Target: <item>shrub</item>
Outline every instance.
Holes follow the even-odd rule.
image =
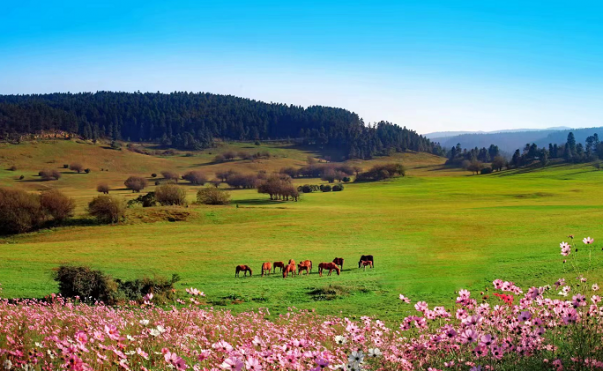
[[[213,186],[217,188],[221,185],[222,181],[219,179],[212,179],[212,180],[208,182],[213,185]]]
[[[25,191],[17,189],[0,188],[0,234],[10,234],[23,233],[39,227],[44,219],[44,213],[38,195],[29,193]]]
[[[107,275],[98,270],[92,270],[91,268],[82,266],[70,266],[64,265],[57,268],[54,273],[54,280],[58,282],[59,292],[63,297],[72,298],[78,296],[81,301],[92,303],[98,301],[108,303],[113,303],[117,295],[117,284]]]
[[[174,184],[166,184],[161,186],[156,189],[155,196],[158,202],[162,205],[182,205],[180,206],[186,205],[186,191],[180,187]]]
[[[494,170],[490,167],[486,167],[482,169],[481,170],[481,174],[491,174],[493,171]]]
[[[405,176],[405,169],[403,165],[398,163],[390,163],[388,164],[376,165],[366,172],[359,174],[356,179],[358,181],[375,181],[387,179],[392,177]]]
[[[20,175],[19,180],[22,180],[26,177],[24,175]]]
[[[75,204],[75,200],[68,197],[58,190],[49,190],[41,193],[40,198],[40,204],[45,213],[49,215],[57,221],[60,222],[74,215]]]
[[[466,166],[466,170],[473,172],[471,173],[479,174],[480,172],[484,167],[483,163],[479,161],[471,161],[467,167]]]
[[[152,178],[156,178],[157,176],[157,174],[156,173],[152,173],[151,176]]]
[[[87,168],[84,170],[86,174],[88,174],[92,171],[88,168]]]
[[[236,156],[235,152],[231,151],[226,151],[228,152],[223,153],[223,157],[227,160],[233,160]]]
[[[96,217],[99,222],[104,223],[117,223],[125,219],[126,204],[124,200],[114,197],[106,195],[101,195],[94,198],[88,205],[88,211],[91,216]]]
[[[321,191],[324,192],[330,192],[332,189],[330,185],[321,185],[320,188]]]
[[[63,168],[66,169],[70,168],[69,167],[69,164],[63,164]]]
[[[162,171],[161,173],[164,179],[169,180],[175,181],[177,183],[179,178],[179,174],[173,171]]]
[[[148,181],[144,178],[137,176],[130,176],[124,183],[124,184],[127,188],[132,190],[134,192],[139,192],[148,186]]]
[[[84,169],[84,167],[79,163],[73,163],[69,165],[70,170],[74,171],[78,173],[81,173]]]
[[[269,194],[271,200],[276,199],[289,200],[290,196],[293,200],[297,201],[299,197],[299,193],[296,187],[291,184],[291,178],[288,176],[283,174],[270,176],[268,179],[262,181],[258,188],[258,193]]]
[[[237,157],[238,157],[242,160],[248,160],[253,158],[253,156],[249,153],[244,151],[240,151],[237,153]]]
[[[57,180],[61,178],[61,174],[59,171],[55,170],[50,170],[46,169],[39,172],[39,175],[42,179],[43,180],[47,181],[52,180]]]
[[[343,191],[344,187],[342,184],[337,184],[333,186],[332,189],[333,192]]]
[[[351,178],[347,176],[342,178],[343,182],[347,183],[351,181]]]
[[[153,183],[157,186],[161,184],[162,183],[158,180]]]
[[[189,171],[182,176],[183,179],[186,180],[195,185],[204,185],[208,181],[206,176],[203,172],[199,171]]]
[[[297,169],[293,167],[288,167],[286,168],[282,168],[280,171],[280,173],[286,174],[292,178],[294,178],[298,176],[298,169]]]
[[[227,176],[226,182],[230,187],[236,188],[251,189],[256,187],[258,183],[257,175],[249,174],[245,175],[238,173],[233,172]]]
[[[134,206],[136,204],[141,204],[143,208],[144,207],[153,207],[157,205],[157,201],[156,199],[155,192],[150,192],[145,195],[141,195],[135,199],[129,200],[127,204],[129,208],[130,207]]]
[[[108,184],[104,183],[101,183],[97,185],[97,192],[105,194],[109,194],[110,188]]]
[[[222,155],[216,155],[213,160],[214,163],[222,163],[226,161],[226,158]]]
[[[300,190],[304,193],[312,193],[313,191],[312,187],[309,185],[305,185],[301,187],[302,189]]]
[[[221,205],[228,204],[230,197],[230,193],[226,191],[221,190],[214,188],[209,187],[200,189],[197,193],[197,201],[202,204],[211,205]]]
[[[16,171],[17,169],[18,168],[14,165],[11,166],[7,169],[10,171]]]

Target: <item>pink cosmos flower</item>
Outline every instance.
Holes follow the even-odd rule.
[[[598,284],[594,283],[596,284],[593,284],[591,288],[592,288],[593,291],[598,291],[599,289],[599,288]]]
[[[247,371],[260,371],[263,369],[259,361],[255,358],[251,357],[247,357],[247,359],[245,362],[245,367]]]
[[[568,256],[571,252],[571,245],[565,242],[562,242],[560,245],[561,251],[561,255],[566,256]]]
[[[420,312],[425,312],[428,308],[428,304],[424,301],[420,301],[415,304],[415,309]]]
[[[583,243],[586,244],[592,244],[594,241],[595,240],[589,237],[587,237],[583,239]]]
[[[87,343],[88,339],[88,338],[87,334],[83,331],[77,331],[75,335],[75,340],[79,342],[80,344],[84,345]]]
[[[229,370],[240,371],[244,365],[244,363],[238,359],[230,357],[230,358],[225,359],[223,363],[219,366],[225,370]]]
[[[404,302],[406,303],[410,303],[411,301],[410,299],[406,297],[402,294],[399,294],[399,299]]]

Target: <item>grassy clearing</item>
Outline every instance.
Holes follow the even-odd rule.
[[[442,159],[425,154],[401,154],[410,176],[386,182],[347,185],[344,192],[307,194],[297,203],[270,202],[252,190],[233,191],[233,205],[226,207],[193,206],[187,209],[186,221],[170,222],[163,216],[175,210],[167,208],[156,209],[150,217],[145,210],[134,210],[135,215],[128,224],[115,226],[81,226],[42,231],[4,240],[0,252],[0,279],[7,297],[43,296],[57,290],[49,271],[63,262],[88,264],[122,278],[178,273],[184,278],[179,287],[196,287],[206,292],[212,305],[239,311],[268,306],[272,312],[286,311],[287,307],[314,308],[321,313],[356,315],[374,315],[388,319],[400,317],[398,293],[435,303],[449,304],[455,290],[463,287],[481,291],[495,278],[514,281],[521,285],[549,283],[565,275],[558,245],[569,234],[595,237],[597,246],[602,246],[603,199],[599,197],[603,174],[587,165],[559,166],[528,172],[506,172],[484,176],[471,176],[456,170],[441,170]],[[271,148],[285,154],[261,163],[208,164],[209,153],[188,157],[160,158],[104,149],[89,145],[56,143],[31,149],[29,144],[0,149],[0,155],[19,159],[17,166],[27,174],[37,173],[43,158],[53,158],[59,166],[80,149],[84,162],[96,166],[107,161],[123,161],[126,171],[94,172],[87,175],[66,174],[59,182],[49,182],[76,198],[81,212],[85,203],[95,195],[94,189],[98,180],[110,178],[112,186],[118,187],[131,172],[145,174],[172,166],[178,169],[256,167],[272,170],[291,164],[302,164],[308,153],[297,149]],[[284,279],[278,275],[259,277],[262,261],[313,260],[315,269],[312,275]],[[347,259],[341,276],[318,277],[317,266],[320,261],[330,261],[337,256]],[[50,183],[14,181],[15,172],[5,171],[3,162],[0,183],[37,189]],[[358,270],[357,261],[360,254],[374,254],[376,269]],[[255,270],[252,278],[234,279],[234,266],[247,263]],[[593,276],[599,279],[603,276],[602,262],[599,256],[593,267]],[[19,151],[31,154],[27,161],[21,161]],[[197,187],[186,186],[192,200]],[[125,189],[111,193],[132,197]]]

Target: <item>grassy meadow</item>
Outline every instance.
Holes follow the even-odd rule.
[[[61,263],[87,264],[123,279],[177,273],[183,278],[177,288],[194,287],[206,292],[209,305],[240,311],[266,306],[273,312],[284,312],[290,307],[313,309],[322,314],[371,315],[386,319],[397,319],[401,316],[398,293],[434,304],[450,304],[457,289],[485,290],[495,278],[514,281],[520,286],[548,284],[563,276],[570,282],[576,277],[562,261],[558,246],[570,234],[593,237],[598,251],[603,244],[603,199],[601,195],[603,173],[588,165],[555,165],[542,169],[504,171],[497,174],[474,176],[462,171],[443,168],[444,159],[422,153],[407,153],[388,158],[353,162],[367,168],[378,162],[402,161],[408,170],[406,177],[384,182],[347,184],[343,192],[304,194],[299,202],[272,202],[254,190],[234,190],[230,206],[192,206],[177,210],[189,213],[187,221],[169,222],[162,216],[174,212],[174,208],[132,209],[127,223],[113,226],[76,225],[0,239],[0,279],[5,297],[41,297],[58,290],[50,272]],[[33,192],[55,186],[77,200],[77,214],[84,214],[86,203],[96,195],[96,184],[104,180],[112,186],[111,194],[131,198],[137,196],[124,188],[123,181],[130,175],[148,175],[170,169],[182,172],[200,168],[212,176],[215,171],[232,168],[243,172],[272,171],[288,166],[304,166],[307,156],[317,154],[285,145],[223,144],[220,148],[201,151],[189,156],[150,156],[71,141],[14,144],[0,144],[0,186],[20,187]],[[316,268],[312,275],[284,279],[278,274],[260,278],[260,266],[263,261],[312,260],[315,266],[341,256],[346,260],[341,276],[319,277]],[[259,162],[241,161],[213,164],[213,156],[228,149],[269,152],[274,156]],[[41,183],[35,175],[43,168],[59,168],[76,160],[93,171],[89,174],[75,174],[67,169],[59,181]],[[594,255],[589,276],[591,281],[603,278],[602,253]],[[359,270],[357,264],[360,254],[374,254],[375,269]],[[234,267],[246,263],[254,269],[253,277],[234,279]],[[198,187],[183,184],[192,202]],[[321,180],[300,179],[297,183],[321,184]],[[5,170],[15,164],[17,171]]]

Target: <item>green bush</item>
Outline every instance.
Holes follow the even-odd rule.
[[[40,227],[45,218],[45,214],[40,203],[40,199],[38,195],[17,189],[0,188],[0,234],[14,234],[27,232],[36,228]]]
[[[332,188],[330,185],[321,185],[320,188],[321,191],[324,192],[331,192]]]
[[[129,208],[137,204],[141,204],[144,207],[152,207],[157,206],[157,202],[155,194],[155,192],[150,192],[145,195],[141,195],[135,199],[129,200],[127,204]]]
[[[481,169],[480,173],[483,174],[491,174],[493,171],[494,170],[490,167],[486,167],[482,169]]]
[[[341,191],[343,191],[344,187],[342,184],[337,184],[332,187],[332,191],[336,192]]]
[[[98,270],[93,270],[88,267],[80,266],[71,266],[63,265],[56,269],[54,273],[54,280],[58,282],[59,292],[63,297],[70,298],[78,297],[82,301],[92,303],[98,301],[110,304],[114,303],[117,297],[117,284],[107,275]]]
[[[305,186],[302,186],[301,192],[306,193],[311,193],[315,190],[311,187],[313,186],[307,185],[303,185]]]

